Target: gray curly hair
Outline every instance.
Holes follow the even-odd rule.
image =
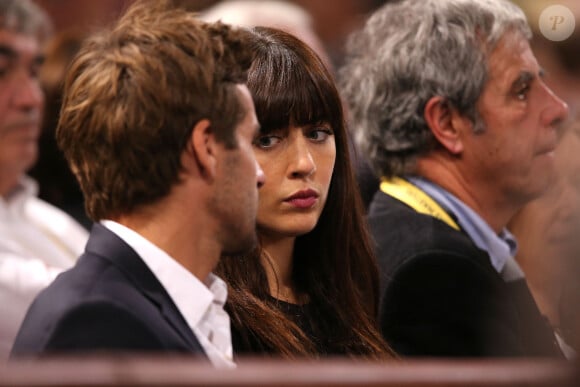
[[[488,74],[487,59],[500,39],[508,32],[520,32],[527,40],[531,39],[532,34],[523,11],[508,0],[405,0],[386,4],[371,16],[363,29],[352,34],[347,44],[347,59],[339,73],[341,89],[350,109],[352,128],[357,144],[367,156],[376,173],[385,177],[413,173],[416,159],[434,147],[436,142],[424,119],[424,108],[429,99],[435,96],[442,96],[446,103],[471,120],[475,131],[485,131],[485,125],[478,115],[476,104],[486,82]]]
[[[34,36],[42,42],[49,38],[53,31],[53,27],[50,19],[47,13],[41,8],[33,2],[29,0],[0,0],[0,29],[5,30],[9,30],[15,33]]]

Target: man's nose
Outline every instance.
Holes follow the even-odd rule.
[[[13,94],[13,103],[15,107],[25,110],[29,110],[41,108],[44,100],[44,96],[41,88],[38,79],[27,74],[23,74],[22,76],[16,77],[13,82],[14,91]]]

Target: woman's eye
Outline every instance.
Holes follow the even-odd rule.
[[[260,136],[254,140],[254,146],[265,149],[265,148],[269,148],[275,145],[280,142],[280,138],[276,136],[270,136]]]
[[[319,128],[311,130],[308,134],[308,137],[313,140],[317,142],[322,142],[326,140],[329,136],[333,135],[333,134],[332,130],[324,128]]]

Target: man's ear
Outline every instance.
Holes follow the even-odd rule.
[[[469,129],[471,125],[469,120],[463,117],[442,97],[437,96],[431,98],[425,106],[424,113],[425,120],[431,131],[440,144],[452,154],[457,155],[463,152],[464,146],[462,139],[466,124]]]
[[[213,179],[216,173],[217,163],[217,145],[214,132],[213,132],[210,121],[206,119],[204,119],[197,122],[193,127],[187,148],[189,149],[194,159],[200,174],[203,177]]]

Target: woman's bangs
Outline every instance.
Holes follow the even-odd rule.
[[[330,122],[334,109],[331,105],[336,103],[331,90],[321,90],[327,88],[325,83],[320,79],[315,80],[310,74],[295,70],[286,74],[283,82],[278,82],[260,89],[269,91],[263,94],[258,92],[254,95],[257,115],[263,130],[275,130],[291,126],[303,126],[321,122]]]

